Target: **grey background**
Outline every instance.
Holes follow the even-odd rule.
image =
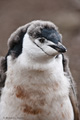
[[[78,94],[78,98],[80,102],[80,1],[78,0],[31,0],[0,0],[0,56],[5,56],[7,52],[8,49],[7,45],[7,41],[11,33],[16,30],[19,26],[23,25],[30,21],[39,19],[44,20],[49,20],[53,22],[59,27],[59,31],[62,33],[63,37],[63,42],[64,44],[67,48],[68,49],[67,54],[70,60],[70,66],[72,74],[76,82],[77,86]]]

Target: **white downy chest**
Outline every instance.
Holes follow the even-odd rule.
[[[24,74],[18,78],[20,82],[16,82],[15,84],[15,79],[13,83],[13,76],[11,76],[10,80],[7,80],[6,84],[3,90],[3,94],[2,96],[0,105],[2,110],[1,111],[1,116],[4,117],[0,119],[3,120],[5,119],[2,119],[7,117],[8,120],[11,118],[12,120],[16,119],[27,120],[73,120],[73,112],[71,104],[68,96],[69,92],[69,82],[65,76],[61,75],[54,75],[51,73],[43,73],[40,71],[36,72],[28,73],[27,76]],[[13,84],[13,86],[10,85]]]
[[[7,120],[47,120],[74,120],[73,110],[69,98],[69,89],[70,85],[69,83],[69,79],[64,76],[64,73],[60,63],[57,62],[57,64],[53,66],[50,70],[44,71],[39,70],[31,71],[27,71],[21,70],[17,68],[15,70],[15,65],[14,68],[9,70],[7,73],[7,77],[6,81],[5,86],[3,89],[2,94],[0,105],[0,120],[3,120],[7,118]],[[58,65],[57,66],[57,67],[54,66]]]

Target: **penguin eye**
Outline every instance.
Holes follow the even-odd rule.
[[[45,41],[45,38],[39,38],[39,42],[42,43],[46,42]]]

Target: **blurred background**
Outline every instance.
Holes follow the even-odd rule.
[[[78,96],[79,102],[80,100],[80,0],[41,0],[43,1],[39,0],[0,0],[0,56],[5,56],[7,52],[8,48],[7,45],[7,41],[11,33],[16,30],[19,26],[23,25],[33,20],[41,19],[42,20],[48,20],[54,22],[59,28],[60,33],[62,33],[63,37],[63,42],[64,44],[67,48],[68,49],[67,54],[70,60],[70,68],[73,76],[75,80],[77,85]]]

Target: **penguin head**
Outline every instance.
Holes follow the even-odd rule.
[[[64,45],[62,45],[61,41],[62,43],[62,36],[59,32],[57,28],[52,22],[42,21],[37,21],[33,22],[33,23],[29,28],[27,33],[27,37],[28,35],[29,37],[32,41],[40,50],[41,51],[48,55],[53,56],[58,53],[62,53],[66,52],[67,49],[66,49]]]
[[[24,56],[23,59],[25,59],[29,58],[35,60],[46,60],[50,58],[53,58],[55,55],[66,52],[66,48],[65,47],[62,43],[62,36],[59,32],[57,27],[56,26],[56,25],[51,22],[47,21],[35,20],[37,21],[33,21],[17,29],[10,37],[8,41],[9,50],[7,56],[12,56],[10,57],[16,58],[20,56]]]

